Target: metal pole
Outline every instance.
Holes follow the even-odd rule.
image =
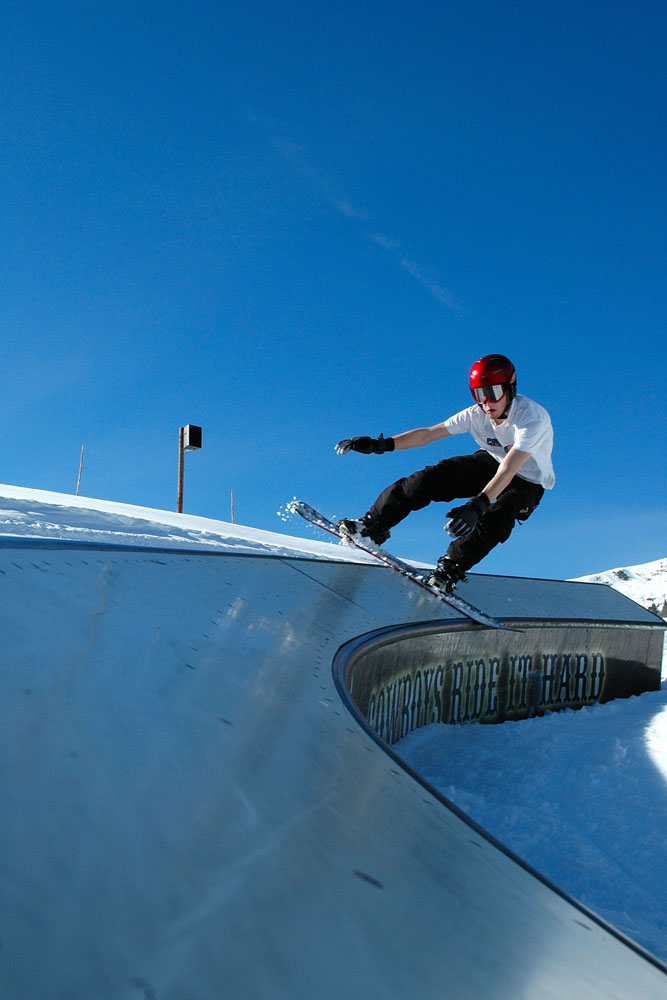
[[[76,491],[76,496],[79,496],[80,487],[82,472],[85,445],[82,445],[81,451],[79,471],[78,475]]]
[[[184,427],[179,427],[179,446],[178,469],[177,513],[183,513],[183,497],[184,475]]]

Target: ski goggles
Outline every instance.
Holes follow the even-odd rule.
[[[506,392],[506,384],[494,384],[496,385],[479,386],[471,387],[471,391],[476,401],[481,404],[486,400],[493,402],[499,401]]]

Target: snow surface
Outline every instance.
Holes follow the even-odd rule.
[[[416,771],[478,823],[538,871],[667,963],[667,680],[667,653],[665,649],[662,690],[575,711],[567,710],[537,718],[493,726],[469,724],[458,726],[430,725],[412,733],[394,745],[394,750]],[[664,616],[667,605],[667,558],[646,564],[610,570],[579,579],[611,585],[636,602]]]
[[[663,690],[613,702],[500,725],[430,725],[412,733],[394,745],[394,750],[416,771],[478,823],[537,870],[657,956],[667,962],[667,685]]]
[[[404,738],[393,748],[417,771],[516,854],[659,957],[667,962],[667,866],[663,863],[667,846],[667,683],[661,691],[626,700],[497,726],[428,726]],[[0,537],[42,538],[261,554],[340,559],[340,544],[292,537],[198,517],[10,486],[0,486]],[[667,559],[641,567],[609,571],[584,579],[609,583],[640,603],[662,611],[667,595]],[[347,561],[374,562],[373,557],[351,547],[344,552]]]
[[[101,500],[0,484],[0,537],[54,538],[74,541],[217,551],[256,555],[307,556],[322,559],[341,559],[340,544],[314,539],[303,539],[201,517]],[[350,546],[345,551],[345,561],[376,563],[374,557]],[[311,533],[321,536],[321,532],[314,528]]]

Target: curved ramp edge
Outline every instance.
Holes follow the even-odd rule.
[[[393,573],[360,563],[106,548],[42,547],[35,542],[0,549],[3,697],[0,703],[0,793],[5,809],[0,834],[2,896],[0,969],[7,994],[39,1000],[92,995],[101,1000],[274,997],[331,1000],[367,994],[387,998],[616,998],[665,996],[665,969],[545,885],[419,783],[353,719],[336,690],[331,666],[336,650],[351,639],[381,628],[442,618],[442,605]]]

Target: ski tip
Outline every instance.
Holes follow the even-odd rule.
[[[313,510],[311,507],[300,500],[293,498],[277,511],[277,515],[285,519],[290,516],[301,514],[307,511]]]

